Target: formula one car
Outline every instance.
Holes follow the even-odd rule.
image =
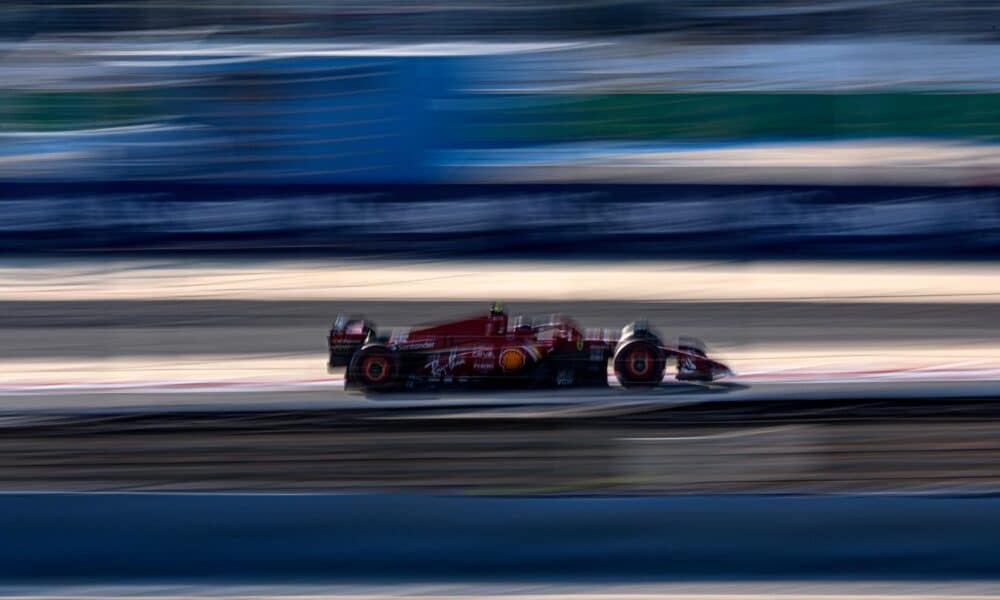
[[[589,329],[583,332],[568,318],[557,315],[536,323],[519,316],[510,323],[502,305],[496,303],[488,314],[432,326],[394,330],[386,337],[377,336],[374,324],[364,319],[339,316],[329,332],[329,368],[346,367],[346,386],[369,390],[383,390],[416,386],[422,383],[481,383],[560,387],[585,384],[608,385],[608,361],[612,361],[617,381],[626,388],[652,387],[661,383],[668,360],[676,360],[676,380],[706,382],[731,374],[725,365],[706,356],[704,345],[692,338],[681,338],[676,346],[666,346],[656,333],[642,322],[634,322],[624,327],[619,334],[612,330]]]

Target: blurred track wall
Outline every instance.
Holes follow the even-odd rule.
[[[844,257],[967,258],[1000,256],[1000,188],[916,188],[841,186],[602,185],[492,185],[208,184],[165,182],[119,182],[115,183],[8,183],[0,186],[0,250],[27,253],[114,248],[125,250],[311,250],[323,253],[399,252],[432,252],[456,256],[468,253],[542,253],[566,256],[619,252],[633,255],[750,257],[763,256]]]

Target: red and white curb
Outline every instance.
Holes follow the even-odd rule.
[[[44,381],[0,384],[0,396],[29,395],[124,394],[176,394],[301,392],[344,389],[343,375],[331,375],[323,378],[306,379],[244,380],[222,379],[214,380],[101,381],[91,382]],[[933,367],[857,370],[834,370],[796,369],[742,372],[722,380],[737,383],[799,384],[822,383],[829,384],[846,383],[962,381],[1000,381],[1000,368],[958,368],[946,367]],[[609,384],[619,384],[613,375],[609,375]],[[671,373],[664,380],[668,383],[674,381]]]

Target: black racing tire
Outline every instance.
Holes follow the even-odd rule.
[[[399,376],[400,372],[398,356],[386,347],[381,345],[371,345],[361,348],[352,359],[349,368],[349,380],[363,389],[375,391],[391,389],[399,384]]]
[[[646,388],[658,386],[663,380],[666,360],[664,354],[655,338],[642,338],[628,340],[617,349],[614,358],[614,372],[621,385],[626,388]]]

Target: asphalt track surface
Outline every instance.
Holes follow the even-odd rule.
[[[654,402],[461,405],[417,404],[344,409],[141,411],[78,413],[36,412],[5,416],[0,427],[0,490],[89,491],[335,491],[346,492],[401,491],[489,495],[548,494],[749,493],[1000,493],[1000,410],[994,401],[979,399],[898,400],[870,399],[739,401],[666,405]]]

